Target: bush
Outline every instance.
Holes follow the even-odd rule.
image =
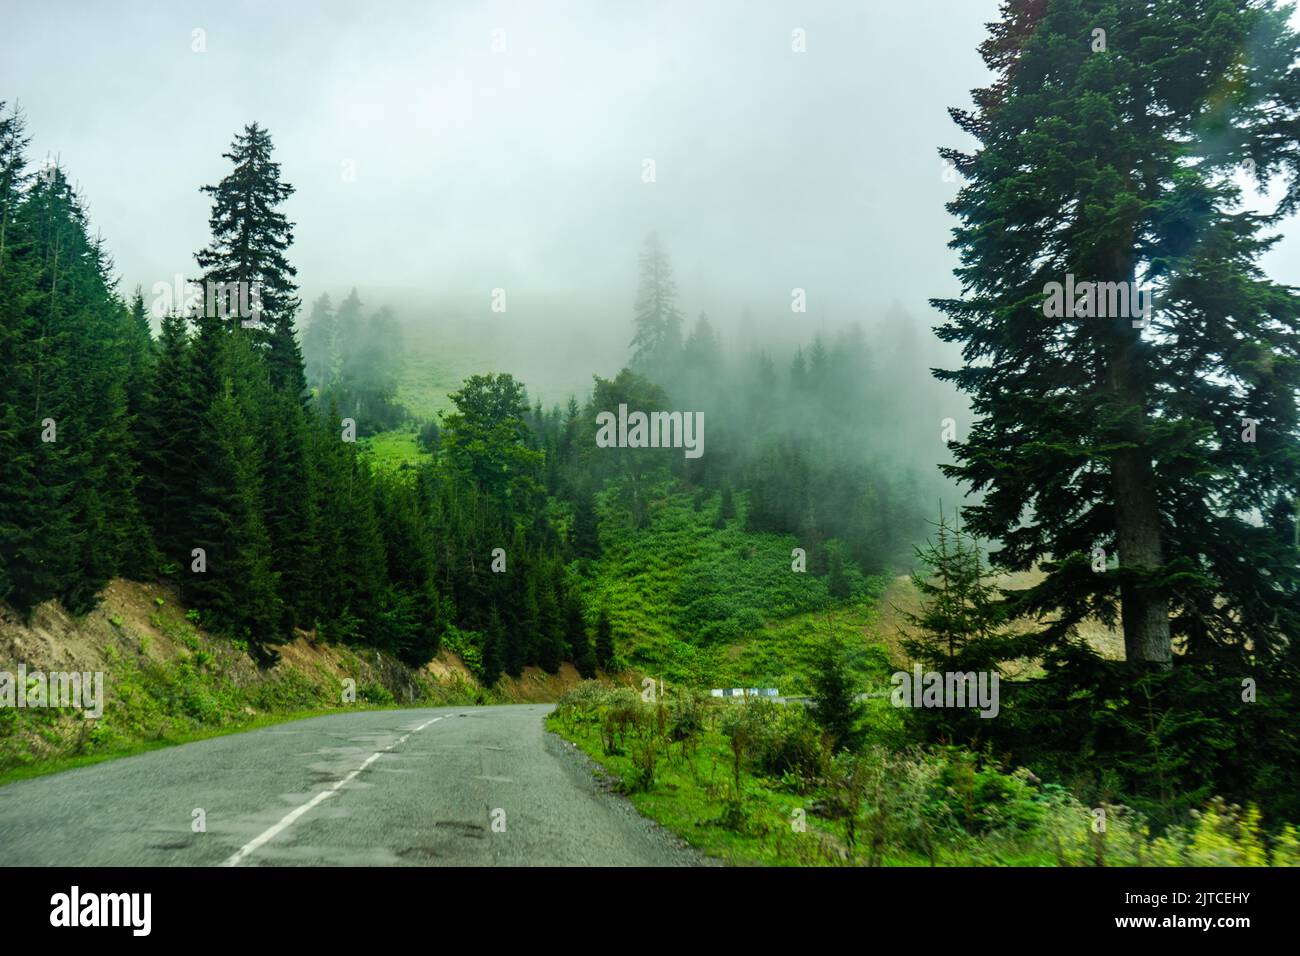
[[[705,730],[709,700],[702,692],[690,689],[671,699],[668,703],[668,736],[670,741],[681,744],[683,753],[688,753],[696,738]]]
[[[841,751],[829,762],[825,798],[815,809],[829,817],[843,821],[850,863],[859,859],[859,843],[865,843],[867,866],[882,865],[889,850],[901,850],[923,854],[934,865],[937,861],[940,835],[952,830],[953,825],[943,802],[934,800],[941,772],[940,763],[930,755],[917,751],[895,754],[882,747],[870,747],[860,753]]]
[[[395,699],[393,693],[386,687],[379,683],[369,682],[358,686],[357,695],[368,703],[382,706],[394,704]]]
[[[823,733],[807,710],[798,705],[777,708],[760,725],[760,732],[754,741],[754,761],[763,774],[779,779],[796,792],[806,794],[816,787],[824,775],[830,751]]]
[[[937,757],[940,768],[938,785],[951,804],[956,821],[966,833],[979,834],[996,830],[1021,832],[1033,829],[1042,822],[1044,809],[1040,793],[1031,786],[1029,773],[1007,774],[998,766],[965,748],[949,747],[942,749]]]

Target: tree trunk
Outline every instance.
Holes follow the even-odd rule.
[[[1114,396],[1116,409],[1126,415],[1117,437],[1136,446],[1113,453],[1111,460],[1115,507],[1116,539],[1120,568],[1144,573],[1164,565],[1160,514],[1146,423],[1147,415],[1141,359],[1137,354],[1142,339],[1128,317],[1110,317],[1116,337],[1108,358],[1109,386]],[[1168,596],[1163,592],[1126,577],[1120,587],[1126,659],[1170,666],[1172,658]],[[1128,281],[1134,281],[1130,271]]]
[[[1115,496],[1116,537],[1121,568],[1146,571],[1160,567],[1164,561],[1160,530],[1160,516],[1152,482],[1152,472],[1148,451],[1141,449],[1117,452],[1112,461]],[[1121,585],[1121,600],[1126,660],[1156,662],[1169,666],[1172,652],[1168,615],[1169,609],[1168,598],[1163,592],[1143,586],[1139,582],[1126,579]]]

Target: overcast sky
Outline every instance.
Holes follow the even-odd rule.
[[[27,110],[33,160],[54,153],[80,185],[127,288],[194,272],[193,252],[206,242],[209,201],[197,188],[224,176],[232,133],[254,119],[271,130],[284,177],[298,188],[286,211],[297,224],[293,257],[306,298],[357,283],[374,303],[406,293],[486,317],[492,288],[506,288],[510,312],[534,319],[605,317],[625,340],[636,286],[636,254],[647,231],[657,228],[671,252],[688,316],[705,309],[728,332],[743,308],[788,319],[791,288],[808,289],[810,324],[873,316],[900,302],[924,328],[936,320],[925,299],[955,292],[945,203],[958,187],[943,179],[936,146],[966,144],[945,113],[988,79],[976,52],[997,0],[856,0],[852,3],[628,2],[120,2],[12,3],[0,45],[0,96]],[[1290,238],[1265,263],[1275,277],[1300,284],[1300,240]],[[806,53],[791,50],[795,29],[806,31]],[[654,160],[656,182],[642,182],[646,159]]]

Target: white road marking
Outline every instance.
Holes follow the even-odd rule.
[[[444,718],[440,716],[430,719],[382,750],[372,754],[356,769],[284,816],[281,820],[247,843],[220,865],[225,866],[235,866],[286,829],[314,807],[335,794],[347,783],[356,777],[383,753],[389,752],[406,741],[411,735]]]

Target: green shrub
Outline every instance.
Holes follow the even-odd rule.
[[[668,701],[668,736],[670,741],[680,744],[684,754],[689,752],[698,737],[706,727],[709,698],[700,691],[689,689],[677,694]]]
[[[1034,828],[1041,822],[1044,810],[1039,792],[1030,785],[1028,775],[1005,774],[996,764],[965,748],[949,747],[940,749],[941,770],[937,783],[950,799],[957,822],[967,833],[985,833],[995,830],[1025,831]]]
[[[774,716],[763,725],[763,731],[756,740],[755,759],[760,770],[769,776],[781,779],[790,788],[799,793],[810,793],[822,779],[830,754],[824,734],[803,706],[792,705],[778,709]]]
[[[396,701],[393,693],[386,687],[381,684],[368,682],[358,686],[357,692],[359,697],[369,703],[383,706],[392,704]]]

